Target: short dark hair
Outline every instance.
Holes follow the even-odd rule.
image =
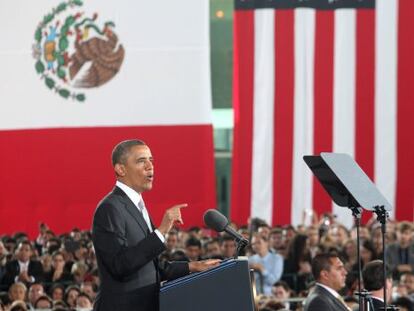
[[[83,297],[84,297],[90,301],[90,303],[93,303],[93,301],[89,295],[83,292],[82,292],[77,296],[76,300],[76,302],[78,298]]]
[[[383,261],[379,260],[373,260],[365,265],[362,272],[362,276],[364,284],[365,289],[369,291],[376,290],[378,290],[384,287],[383,272]],[[391,272],[388,268],[387,271],[387,278],[391,278]]]
[[[137,146],[144,146],[147,144],[141,140],[136,139],[132,139],[130,140],[126,140],[119,143],[115,146],[112,152],[112,165],[114,166],[117,164],[124,164],[126,159],[127,154],[129,153],[132,147]]]
[[[273,287],[283,287],[285,291],[290,292],[291,290],[287,282],[283,281],[284,280],[280,280],[276,282],[273,285]]]
[[[397,231],[401,233],[405,231],[412,231],[413,227],[411,223],[407,221],[404,221],[400,222],[397,226]]]
[[[51,309],[53,306],[53,302],[51,298],[49,296],[45,295],[42,295],[39,297],[38,298],[34,304],[34,306],[36,309],[39,302],[44,300],[48,302]]]
[[[34,249],[33,246],[29,240],[23,240],[19,242],[17,246],[17,248],[19,248],[24,245],[28,245],[31,251],[35,250]]]
[[[201,241],[198,239],[194,237],[190,237],[190,239],[189,237],[185,243],[185,247],[189,247],[194,246],[199,247],[201,250]]]
[[[331,252],[327,253],[323,253],[316,255],[313,259],[311,264],[312,268],[312,273],[315,280],[318,280],[320,276],[321,271],[323,270],[328,271],[331,269],[332,265],[332,259],[337,258],[338,258],[338,254],[334,252]]]

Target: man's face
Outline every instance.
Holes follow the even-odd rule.
[[[347,273],[347,272],[342,262],[338,257],[330,258],[331,262],[331,266],[329,271],[325,270],[322,270],[321,274],[322,278],[321,279],[321,283],[328,286],[337,291],[341,290],[345,285],[345,280]]]
[[[42,285],[40,284],[33,284],[30,288],[28,294],[28,296],[30,303],[34,305],[34,304],[39,297],[44,294],[44,290]]]
[[[20,284],[13,284],[15,285],[11,287],[9,292],[9,296],[12,301],[18,300],[22,300],[24,301],[26,297],[26,291],[24,287],[19,285]]]
[[[290,293],[288,291],[287,292],[283,286],[275,286],[272,288],[272,292],[276,299],[283,301],[287,300],[290,296]]]
[[[220,247],[218,242],[212,242],[214,243],[209,243],[207,246],[207,256],[220,256],[221,254]]]
[[[282,232],[279,233],[272,233],[271,232],[269,241],[271,245],[274,249],[279,249],[283,248],[283,236]]]
[[[409,294],[410,294],[414,293],[414,275],[406,274],[405,274],[401,276],[401,283],[406,286],[408,293]]]
[[[318,245],[319,241],[319,234],[318,229],[314,228],[310,228],[307,233],[308,237],[308,244],[313,247]]]
[[[166,241],[166,245],[167,249],[172,250],[175,248],[176,248],[178,242],[178,238],[176,234],[168,234],[167,237]]]
[[[236,245],[235,241],[231,240],[224,240],[221,246],[222,252],[222,253],[225,258],[229,258],[234,256],[236,251]]]
[[[251,242],[253,251],[261,256],[263,256],[267,254],[268,250],[268,243],[264,241],[261,237],[255,236],[254,235]]]
[[[186,249],[186,255],[189,259],[191,261],[195,261],[199,260],[199,257],[201,253],[201,251],[200,247],[196,246],[187,246]]]
[[[402,246],[406,246],[410,244],[411,242],[412,235],[412,231],[410,230],[405,230],[403,231],[397,231],[397,238],[400,243]]]
[[[31,248],[29,245],[25,244],[20,244],[17,250],[17,259],[20,261],[25,262],[29,261],[32,254]]]
[[[119,177],[119,180],[139,193],[152,189],[153,177],[154,173],[153,158],[150,150],[148,146],[144,145],[138,145],[132,147],[128,153],[124,164],[115,164],[115,169]]]

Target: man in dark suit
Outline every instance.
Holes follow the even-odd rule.
[[[152,223],[142,198],[141,194],[146,191],[151,190],[154,176],[153,158],[150,149],[144,142],[137,140],[128,140],[120,143],[115,147],[112,153],[112,162],[117,179],[116,186],[99,204],[95,212],[93,223],[93,239],[101,282],[101,286],[94,307],[94,311],[158,311],[158,297],[160,280],[177,278],[194,271],[201,271],[217,265],[219,260],[168,263],[164,266],[159,265],[158,256],[166,249],[164,237],[172,228],[175,222],[183,223],[180,211],[186,204],[176,205],[166,210],[160,225],[156,229]]]
[[[386,254],[387,262],[393,272],[395,280],[399,278],[401,274],[414,271],[414,254],[413,231],[413,225],[409,222],[404,221],[398,224],[397,231],[397,242],[390,245],[386,248]]]
[[[383,262],[380,260],[375,260],[366,264],[362,272],[363,281],[365,289],[371,293],[372,297],[372,306],[374,311],[380,311],[384,306],[384,297],[383,292],[384,288],[383,271]],[[392,284],[393,286],[391,271],[387,269],[388,273],[386,281],[387,302],[391,302],[392,290]],[[368,309],[372,311],[372,308]]]
[[[305,301],[305,311],[346,311],[351,310],[347,306],[342,298],[337,292],[345,286],[345,280],[347,273],[342,262],[336,254],[325,254],[317,254],[312,261],[312,273],[317,283]]]
[[[19,242],[16,252],[16,259],[11,261],[6,264],[5,268],[5,272],[1,283],[6,287],[8,287],[12,284],[16,282],[23,282],[27,286],[35,282],[43,282],[43,267],[39,261],[31,260],[31,256],[33,255],[33,248],[30,242],[26,240]]]

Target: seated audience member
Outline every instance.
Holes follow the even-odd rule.
[[[70,308],[75,308],[76,306],[76,299],[80,293],[80,291],[79,287],[75,285],[72,285],[66,288],[64,300]]]
[[[201,241],[197,238],[193,236],[190,236],[186,242],[185,245],[185,252],[186,256],[188,259],[188,261],[197,261],[201,260],[201,251],[202,253]]]
[[[87,294],[94,302],[97,293],[97,289],[95,285],[91,282],[87,281],[89,282],[86,282],[82,283],[80,288],[81,292],[82,293]]]
[[[372,297],[372,306],[374,311],[380,311],[384,306],[384,297],[383,292],[384,288],[383,271],[384,266],[382,260],[375,260],[366,264],[362,272],[363,282],[365,289],[371,293]],[[391,298],[392,292],[392,279],[391,272],[390,270],[386,282],[387,302],[389,303]]]
[[[57,282],[65,284],[67,284],[73,281],[73,277],[70,273],[65,270],[65,260],[62,252],[58,251],[57,251],[52,254],[52,261],[51,268],[50,272],[46,273],[45,276],[45,281],[49,283],[53,283]]]
[[[234,240],[234,238],[229,235],[226,234],[221,237],[221,242],[220,246],[221,250],[221,253],[224,258],[231,258],[235,256],[237,248],[236,243]]]
[[[364,268],[364,267],[367,263],[377,259],[377,256],[375,248],[373,244],[370,240],[363,240],[360,254],[361,260],[361,267]],[[358,264],[357,262],[353,265],[352,270],[352,272],[357,274],[358,272]]]
[[[5,273],[3,277],[2,284],[9,286],[16,282],[22,282],[27,285],[35,282],[39,282],[43,281],[43,269],[41,263],[30,258],[33,254],[33,249],[31,243],[25,240],[19,243],[15,253],[16,259],[11,261],[7,263],[5,269]]]
[[[39,297],[45,294],[43,285],[40,283],[32,283],[28,291],[28,302],[30,307],[33,308],[35,304],[35,303]]]
[[[219,239],[215,238],[206,242],[204,246],[205,251],[205,255],[204,258],[207,259],[224,259],[221,253]]]
[[[92,310],[93,304],[93,302],[91,298],[86,294],[85,293],[81,293],[76,299],[76,307],[77,309],[88,310]]]
[[[256,280],[256,288],[260,290],[262,284],[263,285],[262,292],[266,295],[270,295],[272,290],[272,285],[279,280],[282,274],[283,270],[283,259],[280,255],[273,253],[269,252],[269,246],[268,242],[264,236],[259,234],[254,234],[252,238],[252,248],[255,254],[249,257],[249,264],[250,268],[254,270],[258,274]]]
[[[296,234],[291,240],[289,244],[288,249],[287,255],[284,261],[284,269],[283,271],[284,275],[283,279],[297,292],[299,292],[306,289],[308,284],[312,281],[311,268],[311,256],[307,247],[308,236],[301,234]]]
[[[177,231],[172,230],[166,234],[166,244],[167,250],[170,254],[171,253],[177,248],[178,244],[178,235]]]
[[[285,247],[283,235],[283,230],[280,228],[275,228],[270,231],[269,236],[269,241],[270,251],[274,253],[276,253],[282,256],[284,256],[285,252]]]
[[[397,231],[397,242],[390,245],[386,248],[386,254],[387,262],[392,270],[394,278],[398,279],[401,274],[405,272],[410,272],[414,271],[414,246],[412,238],[413,234],[413,225],[408,222],[402,222],[398,224]]]
[[[412,300],[410,301],[414,301],[414,272],[408,272],[403,274],[402,274],[400,278],[400,284],[404,285],[407,291],[407,296]]]
[[[75,283],[79,285],[83,282],[84,282],[86,276],[89,269],[89,268],[86,263],[81,262],[77,262],[73,264],[71,270],[71,274],[73,275],[73,279]]]
[[[9,309],[7,309],[5,310],[12,311],[27,311],[28,309],[25,302],[21,300],[16,300],[10,305]]]
[[[53,306],[53,304],[51,298],[46,295],[43,295],[39,297],[35,303],[34,306],[36,310],[48,309],[49,311]]]
[[[69,310],[68,307],[68,305],[62,300],[55,300],[57,301],[53,301],[53,311],[55,311],[60,308],[65,310]]]
[[[49,290],[49,294],[53,301],[62,300],[64,299],[65,288],[64,288],[63,284],[58,283],[54,283]]]
[[[275,283],[274,283],[272,287],[272,293],[275,298],[283,304],[284,309],[289,310],[296,310],[297,306],[297,304],[295,303],[291,303],[287,300],[290,298],[291,294],[291,290],[288,284],[284,281],[279,281]]]
[[[20,282],[18,282],[11,285],[8,292],[10,301],[12,302],[15,301],[26,301],[27,288],[24,283]]]
[[[397,298],[394,302],[393,300],[393,305],[398,308],[399,311],[414,311],[414,307],[412,302],[409,298],[405,297],[399,297],[401,298]]]
[[[312,273],[317,283],[306,299],[304,305],[305,306],[304,311],[346,311],[350,310],[342,298],[338,293],[345,285],[345,280],[347,273],[342,262],[336,254],[332,253],[323,253],[315,256],[312,261]]]
[[[5,272],[5,264],[6,266],[8,252],[2,240],[0,240],[0,282]]]

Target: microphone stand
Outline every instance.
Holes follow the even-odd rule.
[[[237,249],[235,254],[234,259],[238,259],[238,255],[239,256],[241,251],[249,244],[248,240],[244,239],[236,239],[237,245]]]

